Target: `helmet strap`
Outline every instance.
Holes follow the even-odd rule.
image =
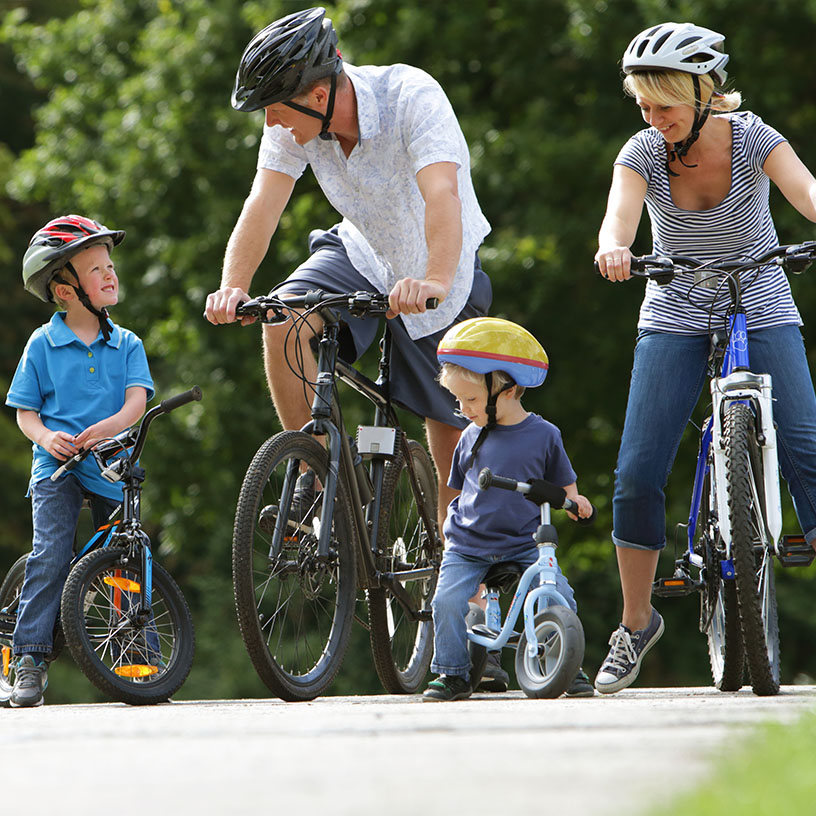
[[[669,175],[677,177],[679,174],[673,171],[670,166],[671,162],[678,158],[682,165],[691,169],[699,165],[687,163],[684,158],[688,151],[699,137],[700,131],[707,120],[711,110],[711,103],[710,99],[703,108],[702,103],[699,78],[696,74],[692,74],[695,94],[695,113],[691,132],[688,138],[682,142],[674,143],[671,149],[667,146],[667,155],[666,168]]]
[[[290,100],[281,103],[299,112],[321,120],[323,125],[318,137],[324,140],[329,140],[332,138],[328,131],[333,114],[336,94],[337,77],[337,73],[332,73],[330,80],[330,86],[329,97],[325,114],[310,108],[301,105]]]
[[[504,385],[494,395],[492,392],[492,372],[488,372],[484,375],[488,396],[485,411],[487,418],[487,422],[480,432],[471,450],[470,457],[469,468],[474,464],[476,457],[478,451],[484,442],[489,432],[495,428],[497,424],[496,411],[498,398],[500,394],[514,387],[515,383],[512,380]]]
[[[82,287],[79,281],[79,276],[70,261],[66,261],[65,266],[77,280],[76,286],[56,275],[54,279],[61,283],[71,286],[75,291],[80,302],[86,309],[98,318],[101,331],[105,342],[109,341],[111,334],[111,330],[108,313],[106,308],[96,309],[92,304],[87,294]]]

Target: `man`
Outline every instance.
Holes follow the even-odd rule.
[[[462,423],[454,416],[452,400],[436,382],[436,344],[450,324],[486,313],[491,301],[490,281],[480,268],[476,251],[490,228],[479,208],[472,185],[467,145],[449,102],[438,83],[421,70],[406,65],[354,67],[343,63],[332,24],[321,7],[290,14],[257,33],[243,53],[232,97],[233,108],[246,111],[265,109],[266,120],[254,183],[227,246],[220,288],[207,297],[206,318],[214,324],[233,323],[237,304],[250,298],[247,292],[299,176],[310,165],[324,193],[344,219],[328,231],[316,230],[310,235],[311,256],[275,292],[301,293],[317,287],[331,291],[377,290],[389,294],[393,332],[392,395],[396,402],[425,418],[430,450],[440,476],[440,506],[444,509],[456,493],[446,486],[450,464]],[[299,381],[284,360],[294,354],[295,338],[287,350],[286,327],[264,326],[265,374],[283,428],[299,429],[311,418]],[[353,362],[377,336],[377,320],[348,319],[340,354]],[[307,376],[317,373],[313,355],[306,353]],[[428,298],[439,298],[439,309],[425,312]],[[319,317],[310,321],[319,332]]]

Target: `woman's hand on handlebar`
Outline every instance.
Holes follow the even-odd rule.
[[[231,323],[236,321],[236,309],[239,304],[252,299],[240,287],[223,287],[208,295],[204,315],[209,322],[217,325]],[[256,318],[252,316],[243,316],[239,318],[242,326],[248,325],[255,322]]]
[[[607,248],[600,248],[596,254],[595,260],[600,274],[609,280],[615,282],[627,280],[631,277],[631,262],[632,254],[629,248],[624,246],[616,246]]]
[[[432,279],[403,278],[395,284],[389,295],[389,310],[386,317],[392,318],[401,313],[406,314],[416,314],[425,312],[428,308],[427,301],[435,298],[441,303],[448,295],[448,288],[440,282]]]

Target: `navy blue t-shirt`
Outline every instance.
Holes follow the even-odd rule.
[[[577,477],[565,452],[559,428],[535,414],[531,414],[517,425],[498,425],[490,431],[471,464],[471,449],[482,428],[472,423],[465,428],[454,453],[448,486],[462,491],[449,505],[444,531],[447,548],[465,555],[488,556],[498,554],[508,558],[535,549],[533,537],[540,520],[540,508],[519,493],[494,488],[483,490],[478,487],[478,475],[482,468],[489,467],[493,473],[521,481],[542,478],[563,487],[574,483]]]

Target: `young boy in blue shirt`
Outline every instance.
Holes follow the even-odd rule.
[[[509,560],[526,568],[539,557],[532,537],[539,523],[539,508],[518,493],[480,490],[477,477],[482,468],[522,481],[543,478],[564,488],[568,497],[578,504],[580,517],[592,515],[591,503],[577,491],[576,476],[564,449],[558,427],[524,409],[520,400],[525,388],[538,386],[546,379],[548,357],[536,339],[519,325],[496,318],[474,318],[453,326],[439,343],[437,354],[443,368],[438,380],[456,397],[461,414],[472,423],[465,428],[453,456],[449,486],[462,492],[449,505],[444,531],[446,545],[435,595],[432,603],[435,639],[432,671],[441,675],[430,683],[423,695],[424,701],[448,701],[468,698],[479,678],[470,678],[470,661],[466,638],[468,603],[491,566]],[[582,669],[566,694],[573,696],[592,696],[593,689]],[[576,612],[572,589],[559,571],[556,588]]]
[[[28,491],[32,501],[33,545],[26,566],[13,641],[15,681],[8,703],[15,708],[41,705],[47,682],[47,667],[62,590],[73,555],[74,534],[83,499],[89,499],[95,526],[101,525],[122,500],[121,486],[104,480],[92,456],[55,482],[49,477],[72,455],[124,430],[140,418],[154,390],[142,342],[135,334],[112,323],[106,309],[118,302],[119,284],[109,251],[125,237],[124,231],[110,230],[94,220],[73,214],[53,219],[33,236],[23,262],[23,280],[26,290],[45,302],[54,301],[62,309],[30,336],[11,384],[5,403],[16,409],[19,428],[33,443],[32,473]]]

